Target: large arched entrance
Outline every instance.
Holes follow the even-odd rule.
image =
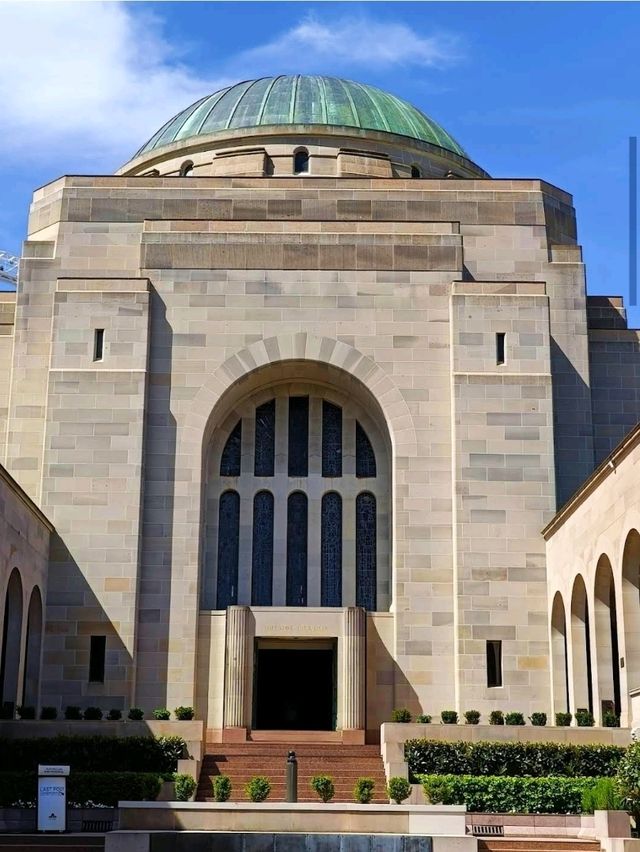
[[[2,648],[0,664],[0,705],[15,705],[18,700],[18,687],[21,656],[21,646],[23,611],[23,587],[18,569],[14,568],[10,576],[5,596]]]
[[[624,669],[626,673],[626,692],[625,703],[627,703],[629,693],[634,692],[640,689],[640,535],[637,530],[633,529],[629,533],[625,542],[622,561],[622,603],[624,627]]]
[[[620,682],[618,662],[619,658],[618,645],[617,618],[614,577],[609,559],[604,553],[597,563],[594,588],[594,615],[595,641],[597,657],[597,671],[600,706],[598,710],[602,713],[610,711],[620,714]]]
[[[574,582],[571,603],[571,653],[573,697],[574,701],[573,712],[583,708],[593,712],[592,673],[590,638],[590,623],[586,587],[582,576],[578,575]]]

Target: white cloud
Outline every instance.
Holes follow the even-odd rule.
[[[4,163],[40,163],[58,173],[66,171],[111,171],[123,163],[170,117],[200,97],[237,80],[259,75],[287,72],[342,73],[366,69],[372,73],[402,66],[429,67],[446,65],[456,58],[459,44],[451,35],[422,37],[403,23],[387,23],[368,17],[310,17],[265,44],[246,50],[202,73],[187,65],[163,33],[163,21],[141,4],[114,2],[0,2],[0,31],[5,35],[0,52],[0,101],[3,111],[3,130],[0,136],[0,151]]]
[[[365,16],[340,18],[324,24],[314,16],[309,16],[300,24],[265,45],[243,52],[239,58],[241,62],[266,73],[309,71],[329,73],[339,68],[362,68],[386,70],[395,66],[439,67],[451,64],[460,58],[460,41],[455,35],[444,33],[423,37],[404,24],[376,20]]]
[[[126,160],[142,142],[173,114],[225,82],[220,80],[204,79],[181,63],[169,44],[162,37],[159,23],[142,8],[132,9],[119,3],[104,2],[88,3],[4,3],[0,2],[0,29],[5,35],[0,53],[0,101],[2,105],[4,129],[0,137],[0,150],[5,154],[55,159],[54,151],[65,151],[65,163],[81,156],[95,165]]]

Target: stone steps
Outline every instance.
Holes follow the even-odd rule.
[[[507,838],[478,838],[478,852],[600,852],[600,843],[595,840],[590,840],[566,838],[540,838],[522,839],[506,837]]]
[[[287,753],[291,749],[295,750],[298,763],[298,801],[319,802],[318,796],[310,789],[310,780],[314,775],[325,774],[332,777],[336,790],[335,801],[353,802],[353,787],[358,777],[370,777],[375,781],[374,802],[386,802],[384,766],[377,746],[364,746],[310,743],[272,743],[260,742],[223,745],[216,743],[208,744],[204,757],[196,799],[200,801],[212,801],[211,778],[223,774],[229,776],[232,786],[231,801],[246,801],[244,787],[253,776],[262,775],[268,777],[272,786],[269,801],[285,801],[285,777]]]

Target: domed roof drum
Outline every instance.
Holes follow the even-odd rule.
[[[333,77],[295,75],[268,77],[245,81],[221,90],[198,101],[170,120],[135,154],[136,158],[169,144],[234,129],[298,125],[307,126],[319,125],[355,128],[389,133],[414,139],[435,145],[466,158],[464,150],[442,127],[408,102],[375,87]]]

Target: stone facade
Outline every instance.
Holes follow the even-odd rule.
[[[549,595],[542,528],[593,469],[594,459],[634,415],[610,389],[603,344],[630,365],[623,381],[634,385],[633,331],[589,329],[584,275],[570,195],[540,180],[492,180],[462,157],[468,176],[424,179],[388,176],[358,160],[337,130],[307,132],[311,173],[285,177],[302,135],[273,129],[197,140],[201,159],[184,178],[173,174],[196,143],[129,163],[115,176],[61,178],[35,192],[17,297],[13,355],[4,352],[11,393],[0,391],[0,435],[7,431],[5,465],[54,523],[42,692],[43,703],[152,707],[194,704],[215,736],[251,727],[255,706],[255,666],[264,637],[278,641],[318,638],[335,643],[335,723],[339,729],[374,732],[396,706],[437,714],[442,708],[544,710],[550,709]],[[235,423],[243,422],[243,476],[251,464],[253,411],[262,401],[297,396],[311,398],[308,482],[286,473],[285,409],[277,410],[273,610],[251,606],[251,515],[245,502],[239,514],[238,582],[232,607],[215,608],[220,541],[217,510],[224,489],[268,487],[253,471],[230,487],[220,480],[220,458]],[[344,499],[342,608],[320,606],[321,400],[344,407],[344,475],[354,471],[353,423],[363,423],[376,454],[377,607],[365,617],[356,614],[354,485],[334,486]],[[286,606],[286,500],[297,487],[309,496],[308,608]],[[386,152],[393,163],[410,143],[391,134],[359,133],[361,147]],[[104,679],[90,682],[86,666],[91,636],[107,636]],[[502,674],[492,686],[487,669],[487,642],[500,643]],[[592,302],[592,324],[620,316],[613,302]],[[422,149],[435,174],[458,155]],[[268,177],[255,139],[282,164]],[[313,166],[320,155],[341,166],[341,175]]]

